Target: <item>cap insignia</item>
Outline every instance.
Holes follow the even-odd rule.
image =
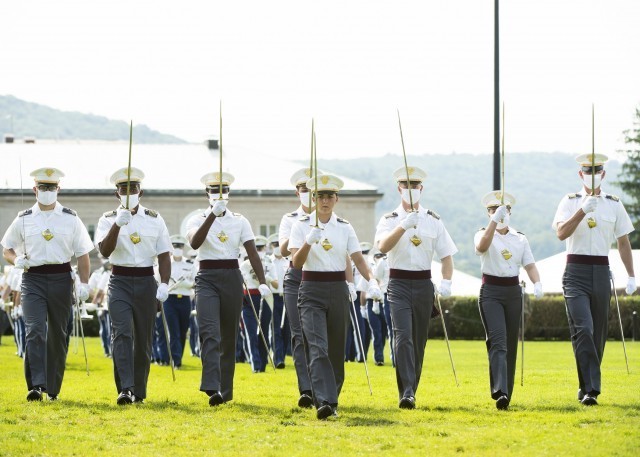
[[[48,177],[51,177],[54,173],[55,171],[52,169],[47,169],[46,168],[45,173]]]
[[[329,181],[329,176],[325,176],[327,175],[323,176],[322,175],[321,180],[322,184],[327,185],[327,184]]]

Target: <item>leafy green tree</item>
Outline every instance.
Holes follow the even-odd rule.
[[[633,122],[633,127],[624,131],[625,139],[628,148],[620,151],[626,153],[628,158],[624,163],[620,175],[620,179],[617,183],[632,202],[628,203],[625,202],[625,206],[636,228],[634,232],[630,234],[630,240],[633,248],[636,249],[640,248],[640,148],[640,107],[635,109],[635,118]]]

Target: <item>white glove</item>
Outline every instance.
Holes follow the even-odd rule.
[[[221,216],[226,210],[226,205],[227,207],[228,200],[217,200],[212,207],[212,213],[217,217]]]
[[[368,320],[368,317],[367,310],[366,306],[361,306],[360,308],[360,312],[363,319]]]
[[[405,231],[412,227],[416,226],[417,225],[419,220],[418,213],[419,212],[410,212],[407,216],[400,224],[400,225]]]
[[[15,268],[24,270],[28,270],[29,266],[29,262],[26,256],[27,255],[20,255],[15,258],[14,263]]]
[[[627,285],[625,290],[626,290],[627,295],[631,295],[635,292],[637,288],[636,281],[634,277],[629,277],[628,280]]]
[[[381,314],[380,313],[380,301],[376,300],[374,300],[372,306],[372,312],[377,315]]]
[[[161,302],[167,301],[169,293],[168,289],[168,285],[164,283],[160,283],[158,286],[156,295],[156,299]]]
[[[80,302],[84,302],[88,299],[90,294],[90,290],[89,285],[85,283],[81,283],[78,287],[77,292],[77,297]]]
[[[507,217],[508,213],[507,207],[504,205],[498,207],[491,218],[492,221],[497,223],[502,222],[506,224],[507,224],[507,222],[503,220]]]
[[[582,203],[581,208],[585,214],[595,211],[598,203],[598,198],[593,196],[590,196]]]
[[[128,224],[132,219],[132,214],[130,210],[128,209],[122,208],[118,208],[115,223],[117,226],[121,227]]]
[[[192,311],[191,309],[190,315],[193,316],[197,316],[197,311],[198,310],[194,309]]]
[[[348,284],[348,288],[352,303],[353,302],[357,299],[357,294],[354,283],[349,282]]]
[[[539,299],[543,297],[544,293],[542,289],[542,285],[540,281],[539,281],[534,284],[534,290],[533,292],[536,299]]]
[[[368,298],[372,299],[373,300],[378,300],[382,299],[382,293],[380,288],[376,280],[372,278],[372,279],[369,280],[368,285],[367,294]]]
[[[506,226],[508,226],[510,221],[510,215],[508,214],[506,214],[502,220],[503,221],[498,221],[497,224],[501,222]]]
[[[451,296],[451,288],[452,280],[442,279],[441,284],[440,282],[439,292],[442,297],[447,297]]]
[[[322,236],[322,230],[318,227],[313,227],[306,237],[305,240],[307,244],[312,245],[320,241],[320,240]]]
[[[258,288],[259,291],[262,298],[264,298],[266,301],[267,297],[268,297],[272,295],[272,293],[269,287],[265,284],[260,284]]]

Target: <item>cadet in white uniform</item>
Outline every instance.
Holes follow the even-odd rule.
[[[55,400],[59,394],[64,374],[67,351],[66,339],[72,304],[73,286],[70,261],[72,256],[76,256],[81,283],[77,297],[81,302],[89,298],[88,282],[90,270],[89,252],[94,249],[85,226],[75,212],[57,202],[60,178],[65,175],[56,168],[42,168],[30,173],[35,180],[34,192],[37,200],[33,207],[20,212],[7,230],[2,240],[4,258],[18,269],[23,270],[21,289],[21,305],[26,329],[25,374],[28,390],[27,401],[40,401],[45,390],[50,400]]]
[[[509,226],[511,210],[516,198],[504,192],[504,204],[502,204],[502,191],[491,191],[482,198],[482,204],[487,210],[490,221],[487,227],[477,232],[474,238],[475,252],[481,259],[482,284],[479,296],[479,308],[486,335],[486,343],[489,361],[491,395],[498,409],[508,409],[513,391],[517,354],[519,325],[522,311],[522,291],[519,281],[520,266],[524,268],[534,285],[534,294],[536,298],[542,298],[543,294],[538,271],[526,236]]]
[[[407,170],[403,167],[392,173],[398,185],[397,189],[401,197],[401,203],[393,212],[383,216],[378,223],[375,238],[375,242],[382,253],[388,253],[388,261],[390,269],[390,277],[388,285],[388,294],[395,341],[395,353],[396,373],[400,408],[409,409],[415,408],[415,395],[421,375],[425,348],[428,336],[428,327],[434,301],[434,286],[431,280],[431,263],[434,255],[441,260],[443,279],[439,287],[439,293],[444,297],[451,295],[451,279],[453,271],[453,257],[457,249],[439,217],[436,213],[423,207],[419,203],[426,173],[418,167],[408,167],[410,183],[407,183]],[[413,202],[411,209],[409,193]]]
[[[242,276],[238,262],[240,247],[244,246],[259,283],[258,289],[262,297],[267,297],[272,293],[266,283],[262,265],[254,243],[254,234],[248,221],[244,216],[227,210],[229,187],[235,179],[232,174],[215,172],[204,175],[201,179],[209,199],[210,206],[201,214],[192,217],[187,224],[187,238],[191,246],[198,251],[197,259],[200,267],[195,279],[195,297],[201,345],[201,356],[203,367],[200,390],[208,394],[210,406],[216,406],[233,399],[233,381],[235,370],[235,348],[237,339],[243,296]]]
[[[140,187],[145,174],[137,168],[131,166],[129,179],[127,166],[115,172],[111,177],[111,181],[117,188],[115,194],[120,203],[116,210],[106,212],[99,220],[94,242],[104,257],[108,258],[113,267],[109,283],[109,308],[112,324],[114,375],[118,393],[117,404],[123,405],[144,401],[147,395],[147,384],[150,367],[152,338],[158,301],[164,302],[168,296],[168,283],[171,270],[170,255],[171,245],[168,231],[163,219],[156,211],[146,208],[139,203],[144,192]],[[156,283],[153,266],[156,256],[161,283]],[[127,199],[128,184],[130,194]]]
[[[592,154],[582,154],[575,159],[581,165],[578,174],[582,181],[582,191],[564,196],[558,207],[552,226],[560,240],[566,240],[567,254],[567,263],[563,278],[563,288],[579,380],[578,400],[588,406],[597,404],[597,398],[601,391],[601,364],[606,340],[611,290],[608,255],[611,244],[616,240],[619,253],[629,277],[626,288],[627,294],[635,293],[636,287],[631,247],[628,235],[635,229],[622,203],[616,196],[602,192],[600,184],[606,174],[604,163],[609,159],[603,154],[595,154],[595,161],[592,165]],[[595,181],[595,192],[592,196],[592,176]]]
[[[332,211],[338,200],[338,192],[344,184],[338,177],[324,174],[309,180],[305,186],[315,192],[318,221],[317,227],[315,212],[299,221],[293,226],[288,246],[295,268],[302,268],[302,280],[299,291],[298,308],[308,355],[308,366],[318,419],[323,419],[336,414],[338,399],[344,380],[344,351],[350,302],[350,295],[346,281],[347,254],[351,258],[363,277],[369,284],[368,294],[373,298],[381,298],[381,292],[375,280],[371,279],[366,262],[361,253],[359,243],[352,226]]]
[[[184,255],[185,248],[190,249],[187,239],[180,235],[174,235],[170,237],[172,246],[170,286],[172,289],[167,300],[163,304],[169,332],[170,350],[175,367],[179,369],[182,365],[182,361],[186,340],[187,332],[189,328],[191,308],[191,295],[195,278],[195,271],[193,263],[187,261]]]

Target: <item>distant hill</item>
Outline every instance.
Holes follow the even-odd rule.
[[[481,197],[492,188],[493,155],[451,154],[447,155],[433,155],[407,156],[408,164],[422,167],[428,174],[420,204],[439,213],[460,252],[453,257],[456,268],[479,277],[480,262],[474,251],[473,238],[476,231],[487,224],[487,214],[480,202]],[[526,234],[535,258],[539,260],[563,251],[566,245],[557,239],[551,225],[558,204],[563,195],[581,190],[581,184],[573,155],[561,153],[532,153],[508,154],[505,161],[505,191],[514,195],[517,201],[512,210],[511,226]],[[394,154],[378,158],[347,160],[318,160],[318,167],[377,186],[384,196],[376,207],[377,218],[397,207],[399,203],[399,195],[392,177],[392,172],[403,165],[403,158]],[[621,162],[609,161],[606,167],[607,174],[602,186],[605,192],[613,193],[628,201],[626,197],[615,184],[621,169]],[[341,214],[339,203],[335,213],[349,219],[349,214]]]
[[[36,139],[71,140],[96,140],[113,141],[122,140],[129,141],[129,123],[122,121],[111,120],[105,117],[75,112],[60,111],[43,105],[29,102],[8,95],[0,97],[0,135],[7,133],[13,133],[17,142],[27,137],[32,137]],[[162,144],[178,144],[187,142],[177,137],[155,131],[142,124],[133,126],[135,143]]]

